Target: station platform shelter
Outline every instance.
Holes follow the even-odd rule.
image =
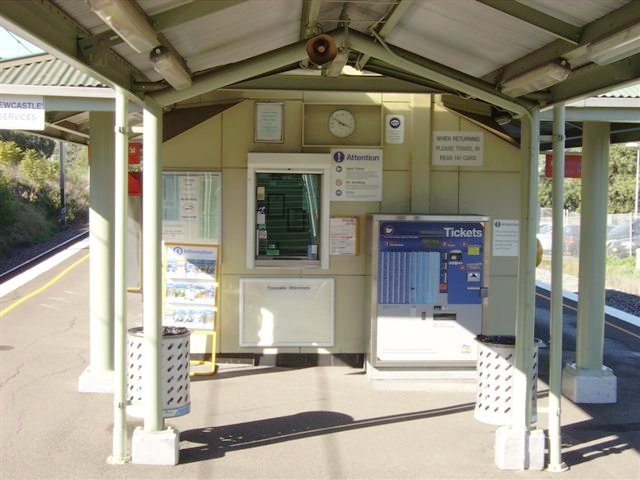
[[[604,278],[609,144],[640,139],[638,103],[610,100],[607,106],[576,106],[572,103],[639,83],[640,2],[619,0],[574,3],[463,1],[334,2],[329,0],[182,2],[44,0],[0,2],[1,25],[47,52],[30,60],[2,62],[3,129],[27,130],[90,145],[90,213],[89,356],[78,389],[85,393],[113,392],[113,463],[176,464],[180,457],[180,432],[165,426],[162,404],[162,326],[189,328],[191,357],[263,359],[274,363],[361,364],[370,378],[458,380],[476,379],[477,336],[513,336],[513,416],[495,432],[494,458],[499,470],[561,470],[561,394],[577,403],[606,404],[618,402],[618,377],[604,361]],[[540,150],[554,150],[554,251],[561,251],[564,150],[582,146],[581,264],[575,361],[563,365],[562,256],[554,255],[553,274],[548,433],[532,423],[535,358],[535,286],[538,166]],[[127,332],[130,316],[129,289],[142,292],[143,425],[134,431],[129,455],[127,428]]]

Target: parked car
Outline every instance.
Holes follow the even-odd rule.
[[[563,243],[563,253],[570,255],[578,255],[579,251],[580,239],[580,225],[565,225],[563,231],[564,242]]]
[[[537,237],[541,244],[544,253],[550,253],[552,246],[552,230],[549,224],[548,228],[543,229],[541,225],[541,227]]]
[[[624,222],[614,227],[609,233],[607,239],[607,255],[610,256],[622,258],[635,255],[636,249],[640,248],[640,218],[636,218],[631,222]]]

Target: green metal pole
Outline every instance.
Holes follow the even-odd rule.
[[[548,469],[557,473],[568,469],[567,465],[562,461],[561,442],[561,411],[562,379],[563,311],[562,277],[563,265],[563,234],[564,178],[565,160],[564,156],[565,134],[564,105],[556,105],[553,109],[553,144],[552,215],[552,269],[551,292],[550,342],[549,391],[549,417],[548,421],[549,459]]]
[[[127,174],[128,166],[128,128],[127,124],[128,110],[128,101],[119,89],[116,93],[115,154],[115,169],[116,173],[114,193],[115,201],[114,282],[115,317],[114,328],[114,415],[112,463],[123,463],[128,460],[126,430],[126,343],[127,321],[126,255],[128,188]]]
[[[114,261],[112,247],[114,239],[114,207],[111,187],[114,183],[114,140],[113,136],[114,114],[110,112],[90,112],[91,147],[89,151],[90,167],[90,243],[91,247],[90,262],[90,361],[88,369],[91,373],[113,373],[114,367],[113,350],[114,286],[112,265]],[[110,385],[108,391],[113,391]]]
[[[582,168],[581,205],[579,298],[577,326],[576,359],[576,367],[580,370],[585,370],[601,373],[603,363],[605,284],[606,226],[608,193],[609,124],[604,122],[583,122],[583,157]]]
[[[516,336],[513,413],[511,427],[517,430],[530,431],[532,412],[531,392],[533,387],[531,375],[533,364],[535,308],[535,274],[536,250],[537,174],[539,147],[538,110],[534,109],[527,115],[522,118],[522,136],[521,205],[521,231],[518,279],[519,283],[518,288],[517,313],[515,330]]]
[[[144,343],[143,349],[145,382],[143,386],[144,412],[144,431],[149,432],[164,430],[164,421],[162,411],[161,371],[162,335],[161,331],[162,317],[161,292],[162,285],[161,274],[162,257],[161,246],[161,221],[162,187],[161,183],[162,165],[161,153],[162,143],[162,110],[154,100],[146,98],[144,110],[143,150],[144,154],[143,169],[143,277],[144,294],[143,315]]]

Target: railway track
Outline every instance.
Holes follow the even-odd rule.
[[[89,235],[89,229],[83,229],[73,236],[65,239],[61,241],[52,247],[31,256],[31,257],[17,265],[0,272],[0,284],[5,282],[36,265],[69,247],[71,245],[88,237]]]

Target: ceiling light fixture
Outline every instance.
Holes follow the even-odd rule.
[[[640,52],[640,22],[621,31],[593,43],[587,46],[587,58],[593,62],[600,65],[606,65]]]
[[[170,49],[164,46],[156,46],[151,52],[149,58],[153,64],[156,71],[171,85],[177,90],[182,90],[191,86],[192,83],[191,76],[179,57],[173,53]]]
[[[131,2],[118,0],[87,0],[91,10],[99,16],[117,34],[138,53],[143,53],[151,50],[161,43],[158,39],[155,31],[144,14]]]
[[[502,93],[514,97],[518,97],[530,93],[542,90],[547,88],[566,79],[571,71],[571,70],[562,65],[555,63],[549,63],[533,69],[527,72],[507,80],[502,83],[501,88]]]

